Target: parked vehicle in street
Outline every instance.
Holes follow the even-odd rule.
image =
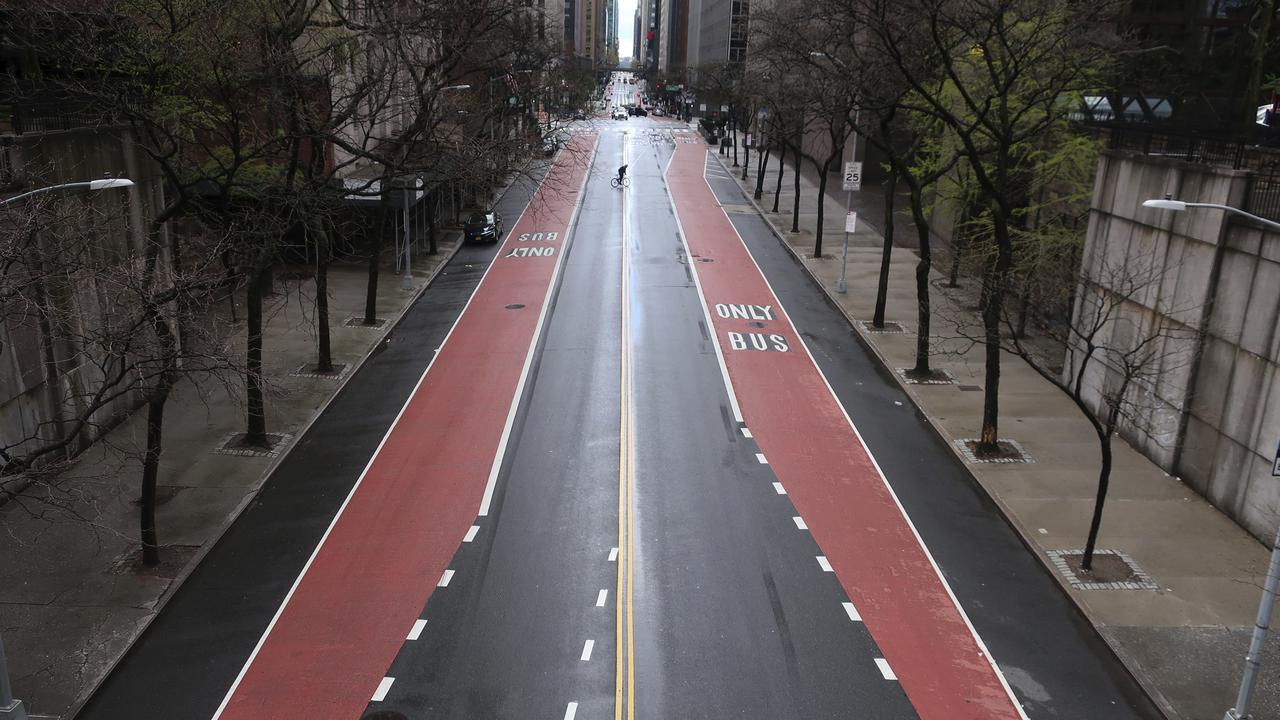
[[[502,218],[494,209],[474,213],[469,217],[464,225],[464,240],[469,241],[497,242],[502,233]]]
[[[615,108],[612,117],[616,120],[626,120],[628,117],[628,113],[621,108]]]

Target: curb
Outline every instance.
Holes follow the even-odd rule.
[[[717,153],[707,153],[715,158],[728,173],[775,237],[823,294],[828,304],[840,312],[854,331],[861,345],[871,353],[910,399],[918,413],[927,420],[929,426],[962,466],[972,482],[999,510],[1002,517],[1028,551],[1039,560],[1042,568],[1056,583],[1088,625],[1161,714],[1169,720],[1181,720],[1183,717],[1148,679],[1145,669],[1137,662],[1126,662],[1116,648],[1100,630],[1091,614],[1054,570],[1047,556],[1033,545],[1029,535],[1003,500],[988,490],[974,474],[969,464],[956,447],[954,440],[921,405],[916,395],[895,370],[893,365],[871,341],[861,322],[852,316],[805,262],[803,257],[795,250],[774,224],[750,191],[743,187]]]
[[[458,241],[394,317],[387,322],[368,349],[343,376],[331,394],[301,427],[293,433],[286,448],[282,449],[262,472],[256,482],[246,490],[245,496],[226,517],[221,527],[208,539],[175,577],[153,606],[150,614],[143,623],[139,624],[129,638],[124,649],[86,689],[62,717],[73,719],[112,673],[167,604],[230,527],[253,501],[265,483],[291,453],[301,439],[327,410],[383,342],[464,246],[465,240],[459,235]],[[516,183],[514,176],[496,195],[493,204],[501,202]]]

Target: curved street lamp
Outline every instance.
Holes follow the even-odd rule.
[[[136,183],[126,178],[106,178],[95,180],[64,183],[32,190],[0,201],[0,206],[5,206],[36,195],[60,191],[67,191],[81,189],[92,191],[98,191],[108,189],[133,187]]]
[[[1212,203],[1206,203],[1184,202],[1167,197],[1163,199],[1151,199],[1143,202],[1142,206],[1147,208],[1168,210],[1178,212],[1185,211],[1190,208],[1202,208],[1219,210],[1242,216],[1273,229],[1280,230],[1280,223],[1272,221],[1230,206]]]

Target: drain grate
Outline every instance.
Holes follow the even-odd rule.
[[[513,304],[509,304],[504,307],[507,309],[521,309],[525,307],[525,304],[514,303]]]
[[[361,720],[408,720],[408,716],[399,712],[386,710],[379,710],[362,716]]]
[[[976,385],[971,385],[961,384],[957,385],[958,389],[962,391],[981,391],[983,387]]]

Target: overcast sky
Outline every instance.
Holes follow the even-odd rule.
[[[634,17],[638,0],[617,0],[618,16],[619,57],[630,57],[633,51]]]

